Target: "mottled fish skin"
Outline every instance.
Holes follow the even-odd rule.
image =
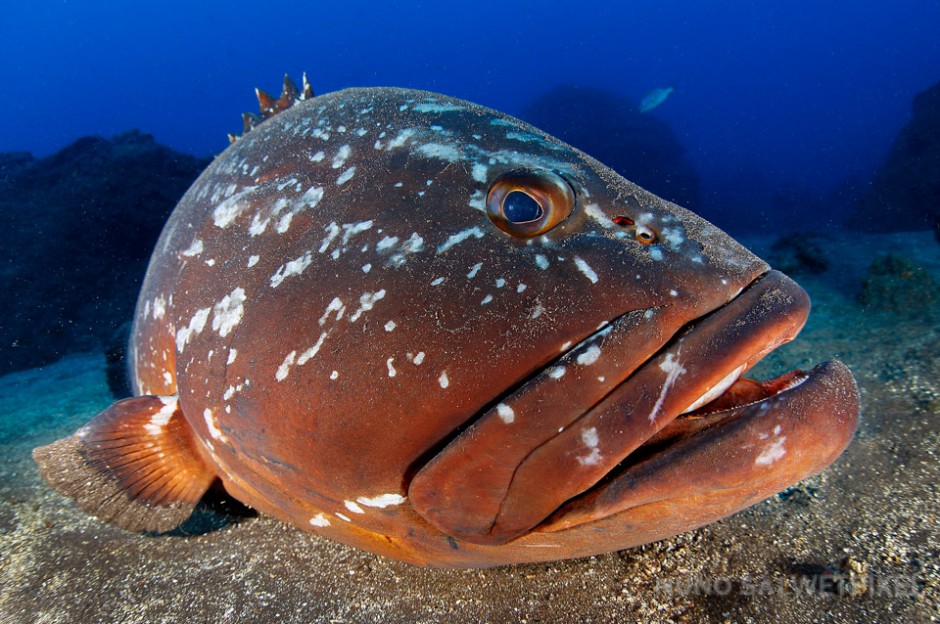
[[[211,164],[181,201],[158,241],[138,303],[131,343],[132,376],[136,395],[177,396],[200,454],[236,498],[267,513],[344,542],[409,561],[439,565],[485,565],[591,554],[638,543],[623,526],[602,541],[591,538],[591,529],[531,534],[497,548],[465,543],[433,527],[411,506],[407,491],[413,475],[460,430],[523,381],[610,322],[631,313],[640,321],[630,330],[646,348],[635,357],[646,360],[686,324],[726,304],[770,267],[699,216],[646,192],[583,153],[516,119],[471,103],[421,91],[371,88],[344,90],[301,102],[244,134]],[[551,171],[562,176],[576,193],[574,212],[559,226],[535,238],[514,238],[494,226],[485,213],[486,192],[501,174],[521,168]],[[560,384],[578,380],[579,392],[601,399],[619,381],[592,374],[590,367],[607,356],[600,341],[566,370],[551,371]],[[659,235],[657,244],[648,246],[613,220],[622,215]],[[532,415],[507,413],[504,405],[499,412],[508,427]]]

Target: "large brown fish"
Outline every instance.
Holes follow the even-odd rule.
[[[810,308],[806,292],[708,222],[637,187],[590,157],[518,120],[477,105],[433,93],[389,88],[350,89],[317,97],[288,83],[280,100],[259,94],[265,119],[246,116],[247,132],[213,162],[177,205],[156,246],[138,303],[130,349],[135,397],[115,403],[74,435],[33,452],[46,481],[90,512],[127,530],[166,531],[181,524],[217,478],[233,497],[261,511],[339,541],[413,563],[441,566],[484,566],[585,556],[647,543],[720,519],[825,468],[847,446],[857,426],[858,396],[853,377],[838,361],[762,383],[741,378],[753,363],[800,332]]]

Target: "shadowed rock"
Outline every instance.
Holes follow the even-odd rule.
[[[152,136],[133,131],[112,138],[84,137],[51,156],[39,160],[24,152],[0,154],[0,230],[4,239],[0,251],[0,313],[0,373],[47,364],[70,352],[98,348],[107,343],[120,324],[130,318],[146,265],[161,228],[174,205],[208,162],[156,144]]]
[[[914,97],[912,118],[899,134],[886,160],[875,175],[870,191],[861,201],[848,223],[852,228],[870,231],[933,230],[940,231],[940,149],[940,82]]]

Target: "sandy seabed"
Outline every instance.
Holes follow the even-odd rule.
[[[894,252],[915,260],[940,280],[940,245],[927,233],[876,236],[848,234],[823,241],[832,266],[822,276],[796,277],[813,298],[814,310],[801,337],[767,358],[753,374],[761,378],[837,356],[851,367],[860,385],[863,411],[859,433],[845,454],[827,471],[726,520],[651,545],[585,559],[482,570],[421,569],[345,547],[264,517],[250,517],[192,534],[149,536],[129,534],[92,519],[43,484],[29,454],[32,448],[71,433],[110,403],[102,354],[72,355],[53,365],[0,377],[0,623],[355,622],[800,622],[940,622],[940,328],[940,309],[889,313],[864,308],[856,301],[860,280],[876,255]],[[746,241],[761,254],[768,241]]]

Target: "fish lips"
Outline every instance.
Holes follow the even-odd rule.
[[[724,306],[690,323],[668,341],[655,332],[658,309],[636,311],[619,317],[504,396],[419,469],[409,485],[409,498],[419,514],[445,534],[476,544],[503,544],[532,530],[559,531],[588,522],[603,523],[640,507],[668,503],[668,512],[679,519],[669,524],[684,530],[726,516],[826,467],[849,443],[857,425],[858,392],[850,372],[838,362],[825,363],[810,373],[797,372],[765,384],[738,379],[766,354],[795,337],[805,323],[810,305],[805,291],[782,273],[770,270]],[[716,499],[703,509],[700,498]]]

